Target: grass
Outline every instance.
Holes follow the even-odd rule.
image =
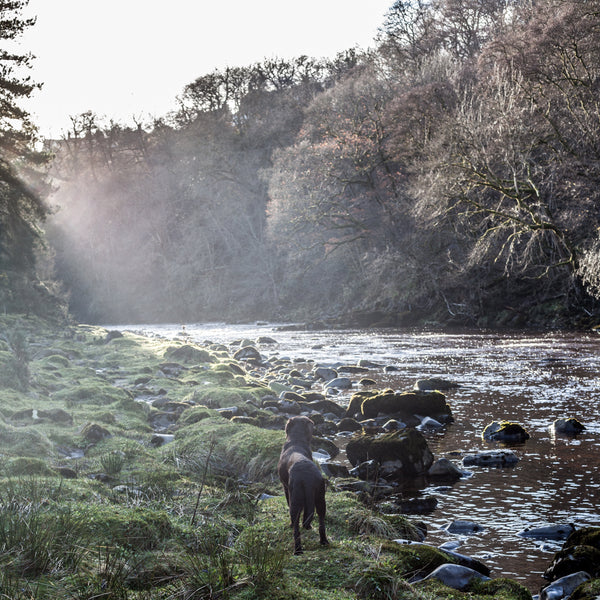
[[[380,514],[364,506],[356,495],[336,490],[334,481],[327,492],[329,548],[320,547],[317,529],[303,532],[304,555],[294,556],[287,506],[276,477],[276,465],[284,436],[282,427],[268,429],[224,418],[216,409],[227,407],[254,423],[273,426],[272,415],[260,408],[260,398],[267,393],[263,384],[247,374],[226,352],[128,334],[106,342],[106,331],[99,327],[47,322],[35,318],[0,315],[0,433],[0,598],[39,600],[52,599],[192,600],[197,599],[352,600],[363,598],[435,600],[445,598],[523,598],[519,584],[499,585],[491,592],[484,587],[463,594],[436,584],[418,587],[406,581],[413,573],[426,572],[444,558],[420,546],[401,546],[390,541],[397,538],[420,539],[419,529],[405,517]],[[161,447],[152,446],[153,424],[158,415],[175,439]],[[84,437],[88,425],[102,426],[110,436],[97,439]],[[164,364],[175,362],[182,366],[169,373]],[[169,415],[167,403],[181,413]],[[60,472],[76,477],[61,478]]]

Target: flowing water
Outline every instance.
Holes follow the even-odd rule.
[[[598,471],[600,443],[600,336],[594,333],[492,333],[470,332],[442,333],[391,330],[303,331],[279,331],[272,325],[187,325],[186,333],[192,340],[228,343],[242,338],[273,337],[279,344],[260,348],[263,355],[310,359],[321,364],[355,364],[360,358],[400,368],[394,373],[384,373],[383,369],[374,369],[368,376],[376,380],[379,388],[390,387],[402,391],[412,388],[417,378],[442,377],[460,384],[460,388],[447,392],[447,400],[453,410],[454,422],[438,432],[425,435],[436,458],[446,456],[460,465],[460,458],[464,453],[502,447],[482,441],[481,432],[492,420],[505,419],[521,423],[532,436],[525,444],[510,447],[521,460],[512,468],[470,467],[471,475],[450,486],[426,484],[405,487],[405,495],[434,495],[439,503],[431,514],[415,516],[428,525],[427,542],[437,545],[452,540],[461,544],[457,551],[481,559],[492,568],[492,577],[506,576],[520,581],[535,593],[544,582],[541,575],[562,543],[534,540],[517,536],[517,532],[529,526],[572,523],[579,527],[587,525],[600,526],[600,491]],[[558,417],[576,417],[585,424],[586,430],[576,437],[553,437],[547,427]],[[440,528],[452,520],[471,520],[483,526],[483,531],[471,536],[453,536]],[[129,329],[170,337],[176,337],[182,330],[177,326],[136,326]]]

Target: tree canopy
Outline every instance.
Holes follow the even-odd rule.
[[[600,0],[398,0],[392,4],[372,50],[351,49],[331,59],[270,59],[253,65],[217,70],[196,79],[182,91],[179,111],[159,117],[149,126],[100,123],[95,115],[74,116],[72,134],[56,143],[52,174],[61,186],[53,200],[61,208],[50,224],[59,272],[72,291],[72,307],[81,318],[107,321],[224,318],[307,318],[362,310],[388,316],[387,322],[401,323],[407,314],[411,320],[479,325],[577,325],[598,317],[600,183]]]

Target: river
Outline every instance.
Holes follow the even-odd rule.
[[[519,333],[472,332],[439,333],[427,331],[371,330],[280,331],[273,325],[235,325],[203,324],[186,326],[185,331],[192,341],[229,343],[242,338],[255,339],[259,336],[270,336],[279,343],[261,348],[263,355],[310,359],[322,364],[336,363],[355,364],[361,357],[385,365],[394,365],[400,370],[391,374],[375,368],[369,375],[381,388],[390,387],[400,391],[410,389],[418,378],[442,377],[460,384],[460,388],[446,393],[455,421],[440,432],[425,434],[436,458],[446,456],[459,463],[463,453],[501,447],[481,440],[481,431],[493,420],[507,419],[522,424],[532,436],[526,443],[511,447],[521,460],[512,468],[470,468],[472,475],[451,486],[428,485],[406,486],[405,496],[434,495],[439,502],[434,512],[414,517],[428,525],[427,542],[437,545],[452,539],[461,543],[456,551],[481,559],[492,568],[492,577],[506,576],[518,580],[535,593],[545,581],[540,577],[561,544],[524,538],[515,535],[525,527],[568,523],[600,526],[598,470],[600,443],[600,336],[594,333]],[[576,437],[553,437],[547,428],[557,417],[576,417],[585,424],[586,430]],[[483,526],[483,532],[470,536],[453,536],[440,528],[452,520],[472,520]],[[176,325],[146,326],[139,325],[119,328],[172,338],[179,335],[182,328]]]

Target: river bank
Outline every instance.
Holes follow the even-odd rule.
[[[383,514],[362,503],[358,494],[342,490],[333,479],[327,496],[330,548],[320,548],[316,536],[308,532],[304,556],[293,556],[285,500],[273,473],[283,439],[282,417],[263,405],[266,388],[258,372],[223,343],[192,343],[187,335],[172,340],[79,325],[53,325],[33,319],[3,317],[0,354],[3,480],[4,531],[13,530],[13,537],[3,539],[3,591],[10,586],[15,597],[46,598],[98,593],[109,588],[121,598],[263,598],[430,598],[530,598],[525,587],[503,578],[474,583],[470,591],[460,593],[433,582],[418,585],[407,580],[449,558],[431,546],[402,546],[390,539],[420,539],[419,518]],[[61,523],[47,535],[30,535],[35,524],[40,532],[50,523]],[[14,525],[19,521],[28,525],[19,533]],[[235,416],[254,418],[253,424]]]

